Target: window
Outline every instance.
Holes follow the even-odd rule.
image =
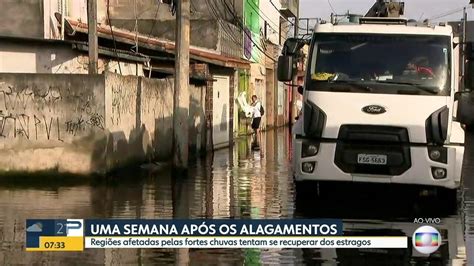
[[[309,90],[350,91],[373,93],[421,94],[450,95],[450,56],[451,48],[450,37],[444,36],[353,34],[318,34],[314,37],[310,70]]]

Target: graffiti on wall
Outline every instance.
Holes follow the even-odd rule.
[[[141,105],[143,114],[150,114],[155,117],[171,116],[173,111],[173,102],[168,99],[173,98],[172,89],[175,83],[170,79],[163,79],[161,80],[153,80],[153,83],[147,82],[142,84],[142,103]],[[192,89],[192,87],[189,88]]]
[[[135,110],[133,109],[136,104],[136,93],[124,84],[123,83],[119,83],[112,86],[112,112],[110,117],[112,125],[120,125],[121,122],[124,115],[133,115]]]
[[[81,92],[75,93],[69,88],[64,88],[53,86],[43,86],[35,85],[20,87],[14,84],[10,84],[5,82],[0,82],[0,139],[19,138],[23,138],[29,140],[53,140],[62,141],[67,134],[75,136],[81,131],[85,131],[88,129],[104,129],[105,125],[104,117],[93,110],[90,96],[85,96]],[[71,112],[66,114],[63,107],[71,108]]]

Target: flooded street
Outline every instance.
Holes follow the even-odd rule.
[[[464,187],[459,208],[455,209],[447,207],[433,199],[412,198],[401,188],[386,194],[386,187],[374,186],[364,192],[354,189],[332,189],[326,199],[295,207],[290,161],[290,133],[285,129],[268,132],[264,135],[260,151],[254,153],[250,148],[250,140],[238,140],[233,149],[218,150],[214,155],[193,164],[188,177],[172,179],[169,171],[156,173],[134,172],[111,178],[107,181],[95,180],[38,181],[33,183],[4,180],[0,181],[0,265],[23,264],[80,265],[93,264],[149,264],[170,265],[189,262],[190,265],[254,265],[258,264],[361,265],[474,265],[474,148],[474,136],[468,136],[464,170]],[[121,250],[117,249],[97,250],[86,250],[82,253],[43,253],[25,252],[25,218],[123,218],[140,219],[209,218],[253,219],[280,218],[304,218],[343,218],[346,235],[412,235],[419,225],[412,223],[416,217],[440,217],[443,223],[437,226],[443,237],[443,244],[438,252],[429,257],[413,256],[410,248],[406,250],[308,249],[259,250],[255,249],[205,249],[179,250],[161,249]]]

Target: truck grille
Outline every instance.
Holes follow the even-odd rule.
[[[411,159],[408,132],[406,128],[397,127],[366,125],[344,125],[340,127],[336,149],[335,163],[343,172],[349,173],[383,175],[390,175],[392,176],[401,175],[411,167]],[[361,154],[378,155],[386,157],[386,164],[382,165],[378,164],[360,164],[357,157]]]

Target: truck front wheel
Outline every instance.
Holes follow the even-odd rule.
[[[314,204],[314,201],[321,197],[321,188],[319,183],[314,181],[295,181],[295,189],[294,193],[296,194],[295,199],[297,205],[301,206],[305,206],[310,204]]]

